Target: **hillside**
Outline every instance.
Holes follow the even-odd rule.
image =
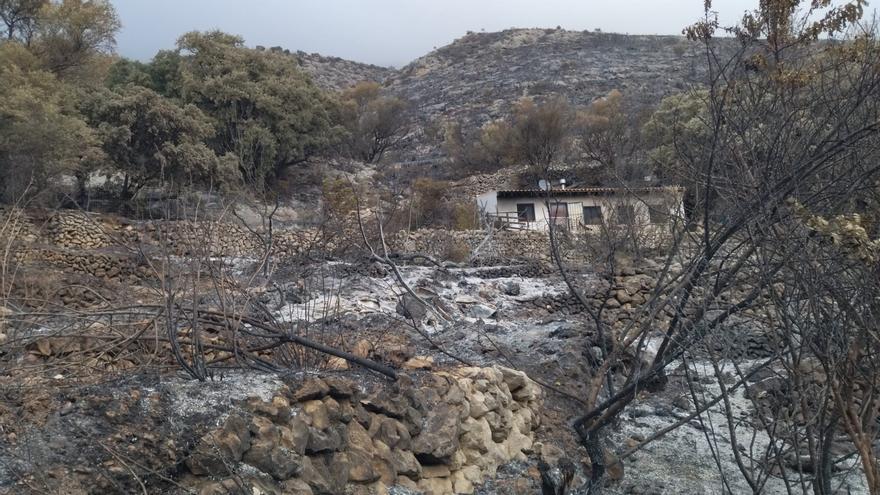
[[[477,123],[502,116],[514,99],[524,96],[566,95],[574,104],[585,105],[615,88],[643,104],[654,104],[665,95],[678,91],[697,78],[699,61],[695,46],[679,36],[645,36],[537,29],[513,29],[495,33],[471,33],[409,64],[396,75],[391,85],[397,92],[415,102],[425,119],[448,118]]]
[[[633,35],[554,29],[510,29],[492,33],[470,33],[416,60],[399,70],[301,52],[295,53],[302,67],[322,87],[334,90],[343,89],[363,80],[382,82],[391,92],[412,102],[420,125],[424,127],[453,119],[471,128],[506,115],[512,103],[522,96],[544,97],[560,93],[576,105],[585,105],[615,89],[621,90],[633,106],[653,106],[667,95],[681,90],[700,78],[702,61],[696,46],[680,36]],[[405,160],[424,158],[438,153],[430,139],[420,135],[400,157]]]
[[[312,77],[316,84],[323,88],[331,90],[344,90],[359,82],[367,80],[382,83],[395,74],[395,69],[357,62],[336,57],[323,56],[319,54],[310,54],[300,51],[294,54],[301,68]]]

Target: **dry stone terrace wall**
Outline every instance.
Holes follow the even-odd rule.
[[[394,484],[430,495],[469,494],[487,477],[493,476],[499,466],[513,460],[524,460],[533,447],[533,432],[538,426],[543,391],[523,373],[504,368],[460,368],[403,378],[405,382],[364,393],[351,383],[337,378],[309,380],[294,392],[279,392],[269,402],[254,398],[246,402],[244,415],[231,415],[220,427],[201,438],[185,463],[191,475],[187,482],[202,494],[221,494],[236,486],[237,481],[229,476],[230,469],[243,464],[251,469],[238,469],[239,473],[255,473],[244,478],[256,493],[333,495],[342,493],[385,494]]]
[[[199,255],[216,257],[261,256],[264,242],[243,226],[227,222],[149,221],[138,222],[111,216],[72,211],[49,212],[14,210],[0,210],[0,228],[6,240],[14,244],[13,249],[15,260],[26,263],[44,262],[65,270],[113,280],[131,281],[148,276],[148,270],[139,253],[141,249],[148,255],[167,248],[172,255]],[[276,231],[273,241],[275,256],[284,257],[296,255],[306,248],[315,236],[313,231]]]
[[[453,231],[424,229],[399,235],[400,241],[398,248],[406,252],[415,252],[428,254],[442,258],[453,247],[457,245],[464,247],[469,252],[473,252],[484,240],[487,232],[481,231]],[[549,260],[549,243],[547,233],[535,231],[502,231],[494,234],[492,239],[484,245],[479,254],[482,258],[497,259],[524,259],[522,258]]]

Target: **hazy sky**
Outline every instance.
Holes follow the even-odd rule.
[[[573,30],[600,28],[604,31],[637,34],[677,34],[701,15],[704,0],[331,0],[113,0],[124,26],[118,37],[118,50],[122,55],[143,60],[151,58],[159,49],[172,48],[178,36],[190,30],[219,29],[243,36],[248,45],[281,46],[293,50],[318,53],[386,66],[400,66],[471,31],[496,31],[512,27],[561,27]],[[712,5],[721,15],[722,23],[731,23],[747,9],[757,4],[757,0],[715,0]]]

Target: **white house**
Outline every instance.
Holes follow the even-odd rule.
[[[536,189],[523,189],[490,191],[477,197],[478,206],[483,213],[515,228],[534,230],[547,230],[550,220],[558,227],[590,231],[598,229],[602,226],[627,225],[645,226],[670,224],[674,219],[682,219],[684,215],[683,201],[684,189],[680,187],[643,187],[621,188],[600,187],[564,188],[548,190]]]

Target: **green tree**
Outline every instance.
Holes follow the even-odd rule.
[[[105,83],[110,88],[132,84],[154,89],[151,64],[147,64],[137,61],[124,58],[120,58],[110,66]]]
[[[239,37],[216,31],[207,33],[194,32],[184,35],[178,42],[180,59],[181,97],[184,102],[196,105],[211,118],[217,132],[209,142],[218,155],[228,155],[237,159],[241,173],[245,180],[257,188],[273,183],[288,167],[301,163],[329,146],[339,133],[331,124],[331,101],[297,67],[295,60],[285,54],[248,49],[243,46],[243,40]]]
[[[677,181],[686,181],[689,174],[681,157],[695,156],[699,149],[707,144],[712,135],[708,116],[707,91],[696,91],[669,96],[663,99],[660,104],[643,126],[642,131],[650,161],[654,164],[656,173],[661,176]]]
[[[195,183],[218,183],[230,180],[231,175],[216,155],[205,143],[215,132],[208,118],[193,105],[180,106],[147,88],[131,85],[111,90],[104,90],[93,93],[82,104],[83,112],[98,132],[112,169],[122,174],[123,181],[120,194],[123,199],[129,199],[145,186],[161,184],[166,186],[179,187]]]
[[[529,165],[534,175],[538,177],[548,176],[550,166],[558,160],[564,152],[571,134],[572,112],[570,104],[563,97],[555,97],[542,103],[536,103],[532,98],[522,98],[514,105],[510,137],[512,157]]]
[[[0,201],[11,201],[30,188],[30,192],[39,191],[49,180],[65,174],[76,175],[101,159],[96,137],[73,107],[73,91],[50,73],[40,69],[39,61],[17,43],[0,44],[0,184]]]
[[[5,36],[7,41],[17,40],[23,43],[28,44],[32,38],[37,28],[40,13],[49,0],[0,0],[0,20],[5,26],[6,31]]]
[[[31,44],[32,49],[41,59],[45,68],[58,75],[63,76],[88,65],[95,57],[113,52],[115,48],[115,36],[121,25],[115,10],[109,0],[63,0],[46,3],[40,12],[36,33]]]
[[[181,94],[181,73],[180,68],[181,56],[177,50],[161,50],[153,58],[148,67],[148,71],[152,82],[150,87],[164,96],[171,98],[180,98]]]
[[[410,121],[407,103],[399,98],[382,95],[380,86],[374,82],[363,81],[342,94],[342,108],[343,124],[348,132],[344,145],[349,155],[369,163],[380,161],[386,152],[400,145],[409,132]]]
[[[598,172],[605,177],[603,182],[610,180],[611,182],[640,180],[646,175],[639,165],[641,156],[640,151],[641,146],[637,118],[627,106],[624,94],[615,89],[603,97],[594,101],[586,108],[577,113],[577,133],[579,146],[586,158],[601,166]]]

